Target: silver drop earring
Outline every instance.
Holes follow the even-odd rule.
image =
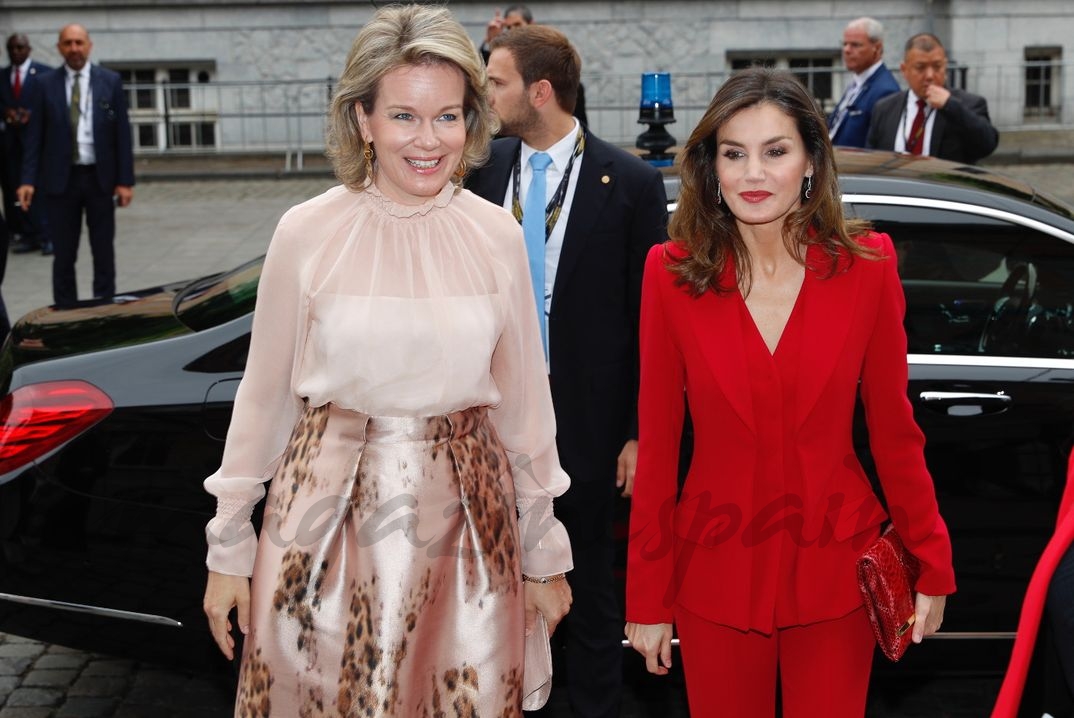
[[[719,178],[717,178],[716,204],[719,206],[722,202],[722,187]]]
[[[807,201],[811,198],[812,184],[812,175],[806,176],[806,187],[804,192],[804,196]]]

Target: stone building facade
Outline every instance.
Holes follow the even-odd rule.
[[[822,104],[829,107],[840,96],[845,78],[840,57],[841,31],[847,21],[866,11],[884,23],[888,65],[897,67],[906,37],[925,29],[940,36],[958,67],[953,81],[988,98],[993,122],[1003,130],[1074,128],[1074,5],[1067,0],[895,0],[874,4],[836,0],[585,0],[529,3],[538,20],[561,28],[573,39],[583,58],[590,123],[599,135],[628,145],[642,129],[636,122],[642,71],[671,71],[677,123],[669,129],[684,140],[717,87],[734,67],[764,61],[799,72]],[[94,60],[123,72],[131,90],[132,114],[139,151],[314,149],[321,147],[324,108],[354,33],[374,13],[373,3],[336,0],[0,0],[0,33],[17,30],[30,36],[36,59],[57,65],[56,32],[64,23],[78,21],[92,31]],[[498,3],[451,0],[448,4],[478,43]]]

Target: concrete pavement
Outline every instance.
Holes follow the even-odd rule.
[[[322,172],[299,177],[259,178],[238,172],[225,179],[209,176],[203,179],[143,181],[137,186],[133,206],[118,211],[116,249],[120,292],[229,269],[264,252],[278,218],[292,205],[310,198],[335,183]],[[231,687],[226,676],[198,676],[105,656],[95,655],[0,634],[0,718],[102,718],[106,716],[200,718],[230,715]],[[34,254],[11,255],[2,290],[13,320],[28,310],[51,303],[50,258]],[[1048,193],[1074,204],[1074,167],[1068,164],[1043,163],[990,167],[1031,182]],[[937,705],[922,706],[921,712],[907,710],[906,705],[886,711],[881,694],[871,705],[870,716],[939,715]],[[78,269],[80,294],[88,297],[92,264],[84,239]],[[995,680],[983,679],[972,686],[972,694],[995,694]],[[655,713],[669,718],[676,714],[664,706]],[[945,715],[963,715],[948,708]]]
[[[265,252],[278,218],[293,204],[309,199],[335,183],[328,175],[293,179],[208,179],[196,181],[142,181],[136,186],[134,201],[129,207],[117,210],[116,255],[118,292],[126,291],[228,269]],[[29,310],[51,303],[51,258],[34,253],[10,254],[2,291],[12,321]],[[76,268],[80,298],[91,297],[92,265],[87,238],[83,236]]]

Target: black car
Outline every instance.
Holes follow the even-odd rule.
[[[0,433],[0,630],[64,645],[195,666],[218,659],[201,611],[205,553],[204,526],[215,508],[201,481],[218,467],[237,385],[245,365],[260,259],[229,272],[127,295],[119,302],[34,311],[16,324],[0,355],[3,424]],[[868,219],[894,238],[907,301],[911,401],[923,431],[941,508],[953,538],[959,592],[949,600],[942,637],[909,652],[907,663],[946,663],[949,651],[958,650],[958,666],[1000,671],[1005,667],[1025,585],[1052,530],[1074,433],[1074,209],[1020,182],[974,167],[897,154],[839,150],[838,161],[847,214]],[[858,441],[868,466],[865,429]]]

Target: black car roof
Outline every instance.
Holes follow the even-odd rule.
[[[947,200],[1004,209],[1055,225],[1067,231],[1074,232],[1074,208],[1062,201],[1043,193],[1024,181],[991,171],[983,167],[960,164],[934,158],[895,153],[845,148],[836,148],[836,160],[843,194],[879,194]]]

